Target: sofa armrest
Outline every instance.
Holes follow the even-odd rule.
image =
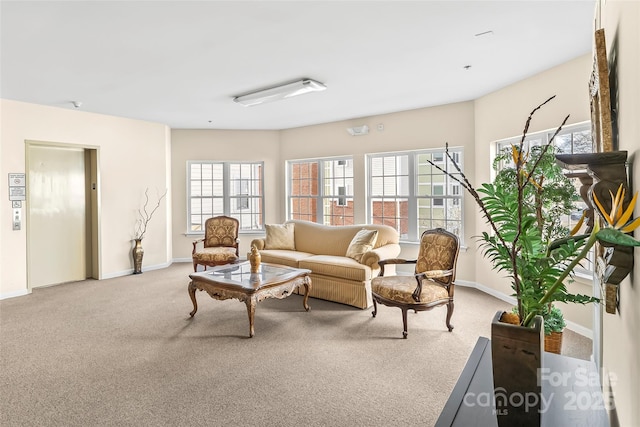
[[[255,245],[257,250],[263,250],[265,247],[265,239],[261,238],[257,238],[259,239],[252,239],[250,247],[251,247]]]
[[[391,244],[388,244],[364,253],[360,262],[365,265],[369,266],[372,270],[376,270],[380,269],[380,265],[378,263],[380,260],[394,258],[400,254],[401,250],[400,245],[395,243]]]

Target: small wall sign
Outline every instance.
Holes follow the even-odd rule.
[[[21,201],[26,200],[26,182],[25,173],[8,173],[9,189],[9,201]]]
[[[9,173],[9,186],[12,187],[25,187],[26,185],[25,177],[25,173]]]

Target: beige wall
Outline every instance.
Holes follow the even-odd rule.
[[[611,107],[618,111],[619,149],[628,151],[631,174],[631,186],[634,191],[640,190],[640,14],[640,2],[630,1],[607,0],[602,7],[602,23],[607,41],[607,52],[610,63],[615,59],[617,66],[609,66],[618,85],[618,104]],[[640,426],[640,346],[640,266],[640,250],[636,247],[634,272],[620,284],[620,308],[617,314],[603,314],[603,366],[612,376],[612,387],[620,426]],[[636,204],[634,218],[640,217],[640,206]],[[635,234],[636,239],[640,238],[640,232],[636,229]]]
[[[3,202],[0,208],[0,298],[27,293],[26,221],[20,231],[12,231],[10,205],[6,178],[8,173],[25,173],[25,140],[42,141],[96,148],[99,156],[100,251],[99,255],[100,277],[105,278],[129,273],[133,270],[132,259],[130,254],[137,210],[141,205],[145,188],[149,187],[153,195],[156,189],[162,191],[169,186],[169,171],[168,166],[170,138],[167,126],[153,123],[6,100],[1,100],[0,175],[5,179],[0,185],[0,198]],[[148,234],[143,243],[145,247],[144,267],[167,265],[170,261],[171,243],[168,224],[170,197],[150,223]],[[23,218],[28,207],[23,201]]]
[[[284,191],[281,184],[284,166],[281,160],[279,141],[280,131],[203,130],[187,130],[173,129],[171,133],[172,144],[171,155],[171,163],[173,203],[172,235],[173,243],[173,259],[182,261],[191,260],[192,242],[202,235],[187,235],[187,200],[186,165],[189,160],[250,161],[264,161],[265,219],[267,223],[281,222]],[[256,237],[256,233],[244,234],[240,234],[240,245],[241,257],[248,251],[251,240]]]

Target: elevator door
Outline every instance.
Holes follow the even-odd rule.
[[[27,206],[29,211],[28,224],[28,268],[29,286],[33,288],[66,282],[87,279],[87,227],[85,150],[81,148],[72,148],[38,145],[28,145],[28,197]]]

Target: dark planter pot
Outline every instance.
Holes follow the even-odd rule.
[[[502,312],[498,311],[492,322],[491,335],[491,344],[495,403],[498,423],[500,427],[514,426],[525,427],[540,427],[541,411],[542,390],[539,378],[542,361],[544,338],[543,320],[541,316],[535,317],[532,328],[499,322]]]

